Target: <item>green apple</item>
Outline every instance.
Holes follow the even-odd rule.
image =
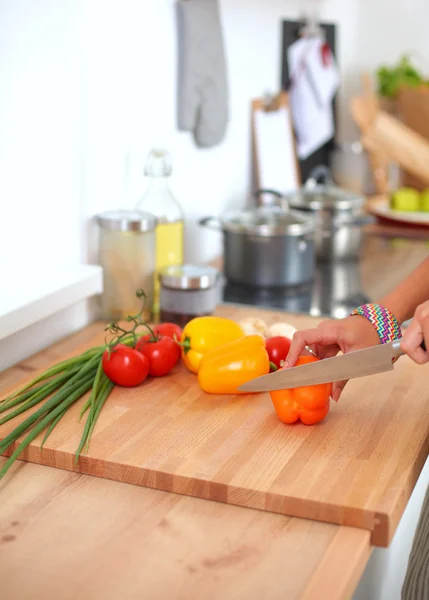
[[[420,195],[420,210],[425,212],[429,212],[429,188],[423,190]]]
[[[420,193],[416,189],[403,187],[394,192],[391,197],[391,209],[403,212],[420,211]]]

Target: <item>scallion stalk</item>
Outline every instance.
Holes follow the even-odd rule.
[[[42,448],[51,433],[73,404],[92,388],[91,393],[81,412],[80,417],[89,409],[81,440],[75,455],[76,463],[83,449],[88,450],[91,437],[102,408],[114,387],[114,383],[105,375],[102,365],[102,356],[106,350],[110,353],[118,343],[134,347],[140,335],[136,330],[139,325],[147,325],[142,322],[141,316],[144,310],[146,297],[143,290],[137,290],[136,296],[144,301],[140,313],[128,317],[128,321],[133,323],[132,329],[127,331],[116,323],[110,323],[106,328],[114,337],[104,345],[91,348],[77,356],[64,360],[48,369],[8,396],[0,400],[0,413],[7,413],[0,420],[0,426],[37,405],[42,405],[14,428],[0,443],[0,454],[4,453],[25,434],[27,435],[20,443],[0,470],[0,479],[4,476],[12,464],[40,433],[46,430],[41,446]]]
[[[87,380],[82,384],[61,403],[58,405],[43,418],[35,426],[23,441],[19,445],[6,462],[0,471],[0,479],[4,476],[13,463],[27,446],[60,414],[66,409],[67,409],[78,399],[91,388],[93,383],[91,378],[87,378]],[[17,439],[22,431],[19,434],[14,436],[15,439],[7,444],[7,446],[1,446],[0,451],[2,453]],[[21,428],[18,426],[15,431]]]

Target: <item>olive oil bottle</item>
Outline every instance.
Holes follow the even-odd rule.
[[[144,170],[145,176],[150,180],[146,192],[136,206],[138,210],[151,213],[157,217],[156,238],[156,266],[155,270],[153,314],[155,320],[159,313],[159,287],[158,274],[159,270],[167,266],[184,264],[184,215],[180,205],[170,190],[168,179],[172,172],[171,155],[163,149],[152,149],[147,158]]]

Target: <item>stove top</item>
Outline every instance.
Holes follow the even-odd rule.
[[[361,290],[361,280],[358,260],[345,262],[326,262],[317,264],[315,276],[312,282],[298,287],[280,288],[254,288],[226,281],[223,288],[223,302],[227,304],[235,304],[280,310],[293,313],[309,314],[316,317],[341,318],[348,316],[355,307],[371,301]]]

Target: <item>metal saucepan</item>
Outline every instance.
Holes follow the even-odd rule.
[[[223,232],[224,248],[224,273],[227,279],[234,283],[255,287],[279,287],[298,286],[309,282],[314,278],[315,262],[315,223],[313,217],[296,211],[286,211],[279,206],[272,205],[224,213],[220,218],[206,217],[200,221],[200,225],[213,228]],[[261,190],[257,193],[267,193],[267,190]],[[281,198],[281,194],[276,193],[277,198]]]
[[[306,183],[300,191],[284,195],[282,203],[305,214],[311,214],[316,218],[317,230],[315,241],[317,259],[324,260],[359,258],[364,235],[363,226],[374,220],[366,215],[364,209],[365,199],[335,186],[330,179],[329,170],[323,166],[315,168]],[[325,178],[325,183],[317,183],[321,176]]]

